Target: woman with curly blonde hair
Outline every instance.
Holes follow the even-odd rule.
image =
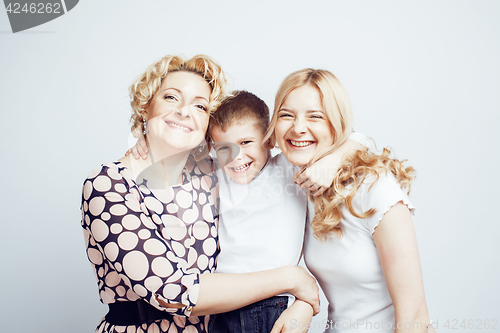
[[[101,302],[109,305],[109,311],[96,328],[96,332],[207,332],[208,314],[230,311],[284,292],[289,292],[319,309],[316,281],[297,265],[246,274],[213,274],[218,250],[217,224],[218,220],[218,187],[211,160],[207,156],[206,132],[210,115],[225,95],[225,77],[220,65],[210,57],[199,55],[187,60],[176,56],[167,56],[150,66],[130,88],[132,110],[132,131],[145,136],[149,152],[148,158],[138,160],[125,156],[118,161],[106,163],[91,171],[84,183],[82,197],[82,222],[88,257],[96,274]]]
[[[305,261],[309,269],[317,279],[329,302],[327,330],[337,332],[349,331],[390,332],[398,331],[427,332],[429,322],[416,239],[411,216],[414,209],[407,196],[414,173],[413,168],[404,166],[402,162],[390,156],[390,151],[385,148],[380,155],[363,148],[345,156],[331,186],[320,196],[309,196],[309,224],[306,229],[304,248]],[[303,69],[288,75],[281,85],[276,96],[274,112],[266,138],[275,140],[291,164],[306,168],[338,148],[349,138],[356,138],[352,131],[352,116],[349,100],[345,89],[333,74],[325,70]]]

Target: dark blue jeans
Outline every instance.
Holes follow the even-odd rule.
[[[275,296],[249,305],[240,309],[220,314],[212,315],[210,319],[208,333],[269,333],[273,327],[274,323],[285,309],[287,308],[288,300],[288,296]]]

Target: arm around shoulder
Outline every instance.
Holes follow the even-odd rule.
[[[356,151],[365,148],[360,143],[349,138],[346,142],[329,154],[317,161],[312,165],[298,172],[295,177],[295,181],[303,188],[308,189],[312,191],[313,196],[318,196],[331,186],[336,175],[342,163],[344,157]]]

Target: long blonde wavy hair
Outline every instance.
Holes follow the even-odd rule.
[[[144,129],[143,119],[145,111],[151,100],[160,87],[163,81],[170,72],[181,71],[194,73],[202,77],[208,83],[211,88],[211,92],[208,110],[210,114],[215,111],[220,103],[227,94],[226,81],[225,75],[219,63],[214,59],[205,55],[197,55],[187,60],[179,56],[167,55],[147,68],[145,72],[137,78],[135,82],[130,86],[129,91],[131,100],[132,114],[130,120],[132,124],[131,130],[136,138]]]
[[[359,150],[344,159],[343,163],[335,177],[332,186],[319,197],[313,197],[309,195],[310,200],[314,202],[315,214],[311,224],[315,238],[323,241],[331,235],[342,236],[341,221],[342,216],[341,205],[343,204],[349,213],[358,218],[368,218],[376,212],[373,208],[365,212],[356,212],[353,207],[352,200],[360,186],[368,176],[376,177],[371,186],[378,180],[379,174],[384,173],[392,173],[400,184],[401,188],[407,188],[409,194],[412,181],[415,177],[414,168],[403,166],[404,162],[391,157],[389,149],[384,148],[381,154],[374,154],[367,149]],[[352,131],[352,112],[348,96],[344,87],[332,73],[326,70],[306,68],[295,72],[287,76],[281,84],[276,96],[274,110],[270,126],[264,140],[271,139],[272,143],[276,142],[274,130],[278,117],[278,113],[291,91],[295,89],[310,84],[318,90],[325,114],[330,124],[333,136],[333,144],[319,153],[305,166],[308,167],[335,150],[347,140]]]

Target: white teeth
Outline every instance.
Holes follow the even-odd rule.
[[[249,163],[248,163],[239,167],[237,167],[231,168],[238,172],[244,171],[244,170],[248,169],[249,165],[250,167],[251,162]]]
[[[302,147],[308,146],[312,144],[314,142],[308,141],[296,141],[290,140],[290,142],[293,146]]]
[[[190,131],[190,128],[179,125],[175,123],[169,123],[169,125],[170,125],[177,128],[187,131]]]

